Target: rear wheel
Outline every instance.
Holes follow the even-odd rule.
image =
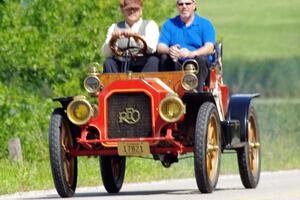
[[[116,156],[101,156],[100,159],[100,164],[102,180],[105,188],[109,193],[118,193],[120,190],[123,184],[125,172],[126,164],[126,157]]]
[[[249,110],[249,113],[247,123],[247,131],[246,146],[242,149],[238,150],[238,157],[239,171],[242,182],[245,188],[255,188],[257,185],[259,181],[261,168],[261,153],[258,123],[257,122],[257,116],[254,108],[251,106]]]
[[[221,147],[220,122],[218,114],[216,107],[213,103],[207,102],[202,104],[199,110],[196,123],[195,137],[194,148],[194,166],[195,174],[197,185],[199,189],[202,193],[211,193],[215,188],[218,180],[219,174],[220,165]]]
[[[70,197],[74,195],[77,183],[77,157],[71,157],[70,151],[74,146],[74,142],[71,133],[70,129],[69,124],[64,113],[62,109],[55,109],[53,113],[52,113],[49,132],[49,141],[50,161],[52,173],[53,178],[56,190],[61,197]]]

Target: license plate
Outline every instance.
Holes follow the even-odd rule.
[[[146,155],[150,154],[149,142],[119,142],[118,145],[118,154],[121,156],[139,156]]]

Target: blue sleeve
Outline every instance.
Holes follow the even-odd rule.
[[[171,34],[169,27],[170,26],[169,24],[169,20],[164,23],[160,33],[159,39],[159,43],[162,43],[168,46],[170,46],[170,42]]]
[[[204,29],[203,36],[203,40],[204,44],[208,42],[211,42],[215,44],[216,40],[216,35],[215,30],[212,24],[209,20],[205,20],[207,21],[204,24],[203,31]]]

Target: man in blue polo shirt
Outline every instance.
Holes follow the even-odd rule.
[[[199,83],[198,90],[202,92],[203,85],[208,73],[208,69],[210,65],[209,56],[214,51],[215,37],[215,30],[211,22],[195,13],[196,9],[196,4],[195,0],[176,0],[176,5],[179,15],[166,21],[161,29],[157,51],[161,56],[161,71],[167,71],[180,70],[183,62],[188,59],[195,59],[198,63],[200,68],[198,75]]]

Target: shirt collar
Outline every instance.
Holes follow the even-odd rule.
[[[200,24],[200,20],[198,19],[200,19],[198,14],[195,13],[193,23],[192,21],[192,25],[199,25]]]
[[[200,25],[199,24],[199,17],[195,12],[194,14],[194,18],[190,26]],[[180,16],[179,14],[177,17],[178,22],[181,26],[185,26],[185,23],[181,21]]]
[[[133,31],[138,31],[138,30],[140,27],[142,23],[142,18],[140,18],[137,22],[132,25],[132,27],[129,26],[125,20],[125,27],[128,29],[135,30]]]

